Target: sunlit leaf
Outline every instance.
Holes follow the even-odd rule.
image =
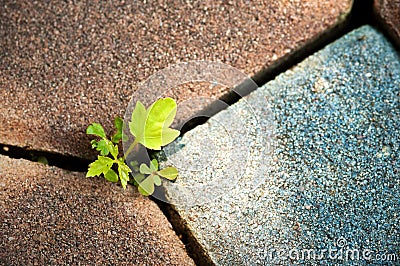
[[[109,150],[110,146],[107,143],[105,139],[101,139],[101,140],[97,142],[96,149],[96,150],[101,152],[99,153],[104,156],[107,156],[109,154]]]
[[[151,174],[152,172],[150,168],[145,164],[144,163],[140,165],[140,173],[145,174]]]
[[[129,167],[124,163],[123,162],[119,162],[118,165],[118,172],[121,182],[122,187],[125,189],[128,181],[129,181],[129,174],[131,171]]]
[[[159,175],[169,180],[173,180],[177,177],[178,173],[178,170],[174,167],[168,167],[158,171],[158,173]]]
[[[89,177],[98,176],[103,173],[107,173],[107,172],[112,166],[114,162],[111,158],[106,157],[102,156],[98,156],[98,159],[89,165],[89,167],[86,177]]]
[[[118,176],[115,172],[114,170],[110,169],[110,171],[109,169],[105,175],[104,175],[106,180],[110,181],[111,182],[118,182]]]
[[[147,112],[143,104],[138,101],[132,114],[132,119],[129,125],[130,131],[135,137],[135,141],[150,149],[159,150],[164,146],[172,142],[175,138],[179,136],[180,132],[177,130],[169,128],[175,118],[177,107],[176,102],[171,98],[164,98],[158,100],[149,107]]]
[[[86,130],[86,134],[91,135],[95,135],[102,138],[106,138],[105,132],[103,128],[100,124],[96,123],[92,123],[92,124],[88,126]]]
[[[155,159],[154,159],[150,162],[150,166],[151,172],[154,172],[158,170],[158,161]]]
[[[119,153],[118,145],[113,145],[112,142],[109,142],[110,146],[109,149],[110,147],[110,152],[114,158],[118,158],[117,157]]]
[[[141,194],[145,196],[149,196],[149,195],[153,194],[154,190],[154,182],[152,176],[148,176],[148,177],[143,180],[143,181],[139,183],[138,189]]]
[[[159,176],[158,175],[154,175],[153,178],[154,184],[158,186],[162,185],[161,184],[161,180]]]
[[[130,123],[129,124],[130,131],[131,133],[135,138],[136,142],[144,144],[144,130],[147,114],[147,112],[145,107],[139,100],[136,104],[135,108],[132,113],[132,118]]]

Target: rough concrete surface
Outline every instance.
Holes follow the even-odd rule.
[[[394,40],[400,48],[400,0],[374,0],[374,11],[378,18],[387,30],[390,35]]]
[[[2,100],[0,112],[0,143],[84,157],[93,158],[84,130],[88,124],[95,121],[104,123],[109,130],[115,115],[122,115],[137,83],[144,80],[159,69],[178,62],[194,60],[218,60],[238,68],[249,74],[253,74],[277,61],[341,22],[350,11],[351,0],[303,1],[121,1],[19,1],[2,1],[0,7],[0,96]],[[217,93],[219,97],[225,91]]]
[[[207,254],[218,265],[286,265],[290,264],[315,265],[398,265],[400,261],[400,90],[400,60],[398,54],[382,34],[367,25],[346,35],[225,110],[212,117],[206,124],[196,127],[164,150],[169,162],[178,165],[180,174],[176,183],[166,186],[169,198],[189,200],[199,198],[206,201],[219,191],[207,188],[212,193],[199,189],[200,185],[212,184],[221,188],[229,182],[235,185],[204,205],[192,206],[179,205],[175,207]],[[189,190],[175,189],[180,185]],[[250,129],[247,133],[241,129]]]
[[[176,235],[168,221],[156,204],[147,198],[141,196],[131,187],[124,191],[121,187],[99,179],[86,179],[83,173],[71,172],[31,162],[0,156],[0,265],[190,265],[195,265],[188,256],[181,241]]]

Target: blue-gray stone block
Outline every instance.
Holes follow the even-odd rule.
[[[218,265],[267,265],[310,264],[331,265],[343,264],[352,265],[400,264],[400,105],[400,62],[398,54],[384,36],[369,26],[364,26],[348,34],[302,62],[224,111],[211,118],[206,124],[199,126],[168,147],[165,152],[169,162],[178,164],[180,175],[176,184],[189,187],[217,181],[213,184],[223,186],[225,181],[235,185],[223,191],[221,197],[215,197],[219,190],[190,190],[194,199],[197,191],[205,198],[210,197],[210,201],[203,205],[189,206],[177,204],[176,209],[211,259]],[[167,193],[173,198],[179,198],[179,191],[167,185]],[[190,195],[183,195],[181,199],[190,201]],[[377,256],[386,256],[383,261]]]

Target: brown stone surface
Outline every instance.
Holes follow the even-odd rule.
[[[400,48],[400,0],[374,0],[374,11],[378,18],[382,23],[396,43]]]
[[[187,256],[183,245],[172,229],[170,224],[156,204],[147,198],[139,195],[130,187],[125,191],[117,185],[101,180],[86,179],[82,173],[71,172],[23,160],[15,160],[0,155],[0,265],[190,265],[194,262]]]
[[[178,62],[193,60],[217,60],[238,68],[249,74],[253,74],[271,65],[342,21],[350,9],[352,0],[303,1],[299,0],[263,1],[160,1],[25,1],[1,1],[0,12],[0,96],[2,100],[0,112],[0,143],[85,157],[92,157],[84,130],[89,123],[97,121],[110,125],[114,116],[123,114],[136,83],[145,79],[159,69]]]

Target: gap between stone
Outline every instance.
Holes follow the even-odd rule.
[[[311,40],[301,48],[279,60],[271,66],[256,73],[252,78],[259,87],[274,79],[278,75],[286,71],[321,49],[328,44],[340,38],[351,31],[365,24],[369,24],[374,26],[379,27],[375,19],[372,15],[373,0],[354,0],[352,8],[348,16],[332,28]],[[31,150],[29,148],[0,144],[0,154],[15,159],[25,159],[30,161],[37,162],[40,157],[45,157],[50,165],[70,171],[81,172],[86,172],[90,161],[82,158],[55,153]],[[210,265],[213,263],[191,233],[184,221],[181,220],[171,205],[159,201],[155,199],[151,198],[159,207],[173,227],[174,230],[186,247],[189,256],[195,261],[196,265]],[[235,104],[241,97],[237,93],[230,91],[219,99],[226,102],[229,106]],[[205,123],[209,118],[190,120],[182,129],[181,135],[197,126]],[[246,86],[246,84],[242,84],[235,88],[243,97],[249,94],[253,91],[252,86]],[[206,113],[211,117],[224,109],[215,109],[212,104],[201,113]]]

